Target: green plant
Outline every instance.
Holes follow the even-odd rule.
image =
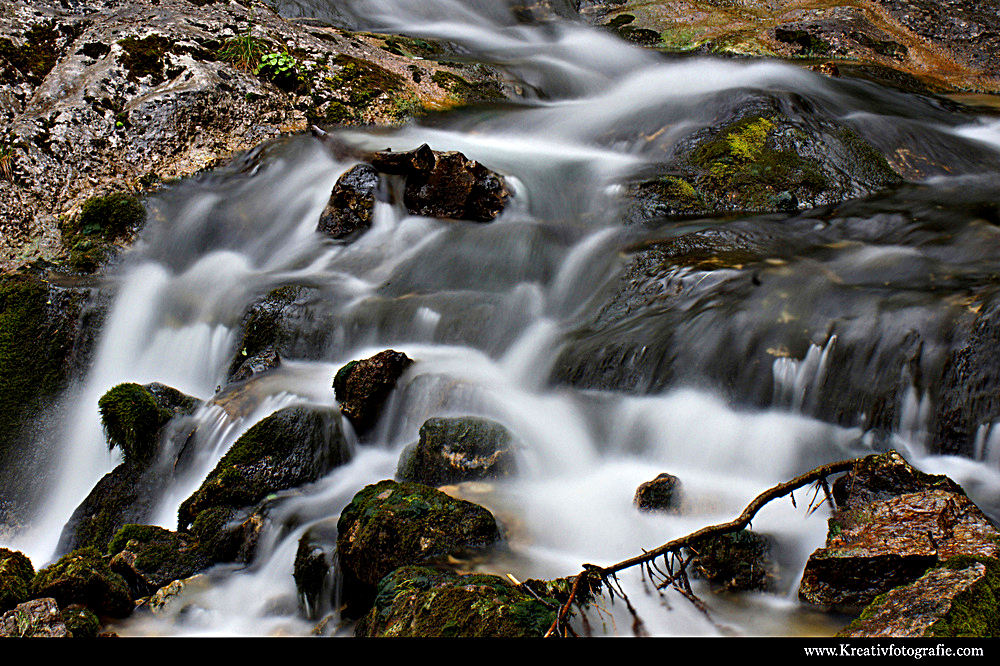
[[[265,75],[272,79],[293,77],[297,76],[297,62],[294,57],[286,52],[273,52],[264,54],[254,72],[257,75]]]
[[[254,37],[251,33],[252,24],[249,24],[246,32],[225,42],[217,54],[219,59],[245,71],[256,71],[260,65],[262,57],[266,54],[266,48],[262,41]]]
[[[0,177],[9,181],[13,181],[13,166],[14,162],[15,146],[9,142],[0,143]]]

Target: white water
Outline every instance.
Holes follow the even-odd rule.
[[[584,562],[612,563],[714,522],[729,520],[763,489],[820,463],[863,453],[862,432],[829,425],[806,416],[837,336],[799,358],[778,358],[774,363],[776,411],[738,410],[710,391],[688,388],[636,398],[549,386],[547,378],[573,317],[616,278],[621,265],[614,185],[658,151],[712,119],[706,100],[741,87],[814,95],[820,102],[836,97],[822,78],[783,64],[693,60],[668,62],[583,25],[510,26],[505,10],[494,6],[483,16],[472,4],[442,1],[416,3],[356,2],[352,8],[384,28],[457,41],[478,56],[505,63],[551,100],[429,128],[414,124],[387,135],[345,130],[339,137],[363,147],[408,149],[427,141],[436,150],[460,150],[510,177],[516,196],[500,220],[485,226],[416,218],[379,203],[374,228],[349,246],[332,245],[313,231],[335,179],[352,165],[334,161],[318,142],[303,136],[273,151],[251,176],[233,176],[211,187],[180,183],[153,204],[159,212],[118,278],[116,300],[62,447],[65,469],[32,530],[16,536],[10,546],[27,552],[37,567],[48,562],[68,515],[118,459],[108,457],[96,410],[97,399],[117,382],[161,382],[208,401],[222,383],[236,345],[237,321],[254,298],[285,284],[320,285],[335,315],[320,360],[285,359],[281,369],[252,381],[253,406],[236,418],[209,404],[198,413],[203,445],[191,476],[175,486],[158,511],[156,522],[174,530],[177,509],[238,436],[263,416],[292,403],[333,405],[332,377],[341,364],[392,347],[415,359],[377,428],[374,443],[358,448],[353,460],[281,504],[250,568],[220,567],[211,584],[187,593],[172,613],[123,623],[122,634],[262,635],[309,632],[313,626],[298,615],[291,571],[297,540],[313,522],[333,519],[363,485],[393,476],[399,453],[429,416],[484,415],[505,424],[520,441],[520,472],[513,480],[462,487],[461,494],[494,510],[509,533],[509,550],[483,567],[522,579],[573,575]],[[714,624],[679,597],[669,597],[669,611],[633,577],[621,579],[651,633],[683,635],[825,633],[838,628],[794,601],[798,572],[825,535],[825,509],[808,518],[804,496],[796,508],[786,501],[769,507],[754,521],[754,528],[777,537],[782,568],[777,593],[709,599]],[[926,417],[914,395],[897,445],[933,471],[946,470],[987,498],[1000,496],[998,475],[976,461],[921,458]],[[631,506],[634,488],[666,470],[682,478],[686,500],[682,516],[642,515]],[[996,435],[982,433],[984,457],[997,458]],[[608,632],[630,633],[619,604]],[[995,138],[995,126],[964,132],[980,142]],[[311,518],[287,533],[278,528],[291,515]]]

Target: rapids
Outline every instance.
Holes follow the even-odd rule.
[[[339,138],[359,148],[407,150],[426,142],[436,150],[458,150],[507,176],[515,195],[500,219],[488,226],[421,218],[379,202],[374,227],[351,244],[333,244],[316,234],[316,223],[337,177],[353,165],[339,161],[313,136],[295,136],[273,142],[218,170],[171,185],[146,202],[152,214],[144,233],[107,286],[115,295],[92,369],[77,394],[61,448],[62,471],[32,526],[4,545],[25,551],[39,568],[51,559],[63,524],[99,478],[119,461],[108,456],[96,407],[99,396],[119,382],[161,382],[207,401],[216,393],[239,341],[239,321],[249,305],[277,286],[301,285],[313,288],[317,321],[279,370],[249,382],[247,409],[234,416],[210,404],[200,410],[195,466],[158,509],[158,524],[175,530],[177,509],[243,431],[276,409],[295,404],[334,405],[331,378],[342,364],[392,347],[415,359],[369,444],[356,446],[353,461],[282,501],[262,537],[256,560],[247,568],[216,567],[204,587],[187,591],[184,612],[125,621],[114,629],[124,635],[307,635],[314,625],[299,614],[291,567],[298,539],[312,523],[334,519],[360,487],[393,476],[399,453],[432,416],[477,414],[503,422],[520,440],[520,474],[511,480],[461,488],[462,495],[493,510],[506,527],[507,547],[480,569],[523,579],[573,575],[584,562],[613,563],[711,523],[729,520],[763,489],[822,463],[895,447],[924,470],[950,474],[994,518],[1000,511],[1000,430],[981,432],[976,459],[929,455],[927,388],[912,378],[891,428],[866,429],[862,419],[829,419],[821,390],[833,350],[856,337],[894,340],[893,328],[920,330],[931,341],[946,296],[932,276],[949,273],[966,280],[1000,271],[1000,232],[967,206],[948,207],[963,195],[980,202],[1000,197],[996,173],[982,167],[982,154],[1000,163],[1000,121],[857,79],[831,79],[787,64],[667,56],[637,48],[581,21],[568,5],[537,21],[520,20],[503,2],[483,0],[286,0],[287,16],[313,16],[344,26],[446,40],[476,59],[513,72],[525,94],[516,102],[435,114],[397,129],[335,130]],[[668,314],[676,362],[691,370],[682,382],[662,384],[652,375],[632,393],[555,382],[558,360],[577,331],[596,318],[623,275],[630,247],[649,239],[741,222],[732,216],[679,222],[655,228],[622,225],[621,185],[696,129],[709,126],[719,109],[756,93],[794,102],[800,110],[854,129],[887,152],[916,141],[949,165],[950,171],[851,204],[847,210],[776,215],[761,222],[811,230],[826,252],[793,264],[761,288],[792,292],[788,308],[797,316],[851,320],[745,377],[739,373],[754,335],[783,336],[759,296],[743,301],[732,270],[680,272],[672,277],[682,295]],[[650,633],[677,635],[831,635],[845,620],[801,607],[796,598],[798,571],[826,535],[825,508],[809,517],[802,497],[797,506],[777,501],[760,514],[753,527],[778,537],[781,574],[777,593],[729,597],[706,594],[711,620],[671,592],[662,601],[634,575],[621,578]],[[682,479],[688,508],[682,516],[642,515],[631,504],[636,487],[666,470]],[[855,232],[867,223],[905,228],[893,242]],[[618,604],[603,630],[628,635],[630,622]],[[744,377],[725,387],[712,379],[719,375]],[[924,225],[913,209],[939,211]]]

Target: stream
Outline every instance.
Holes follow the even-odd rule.
[[[96,404],[118,382],[159,382],[207,401],[224,385],[247,307],[278,286],[304,286],[300,335],[279,368],[246,382],[238,415],[209,402],[199,410],[195,462],[158,508],[156,524],[175,530],[177,510],[240,435],[266,415],[289,405],[335,406],[332,377],[347,362],[393,348],[414,359],[368,442],[354,445],[353,459],[314,484],[289,493],[270,515],[253,564],[217,566],[164,614],[138,614],[112,628],[121,635],[307,635],[317,624],[300,613],[292,569],[298,540],[310,526],[333,520],[361,487],[394,476],[399,455],[431,416],[480,415],[503,423],[518,439],[518,474],[509,480],[464,484],[457,493],[492,510],[504,526],[506,546],[476,570],[525,579],[573,576],[585,562],[609,565],[709,524],[731,520],[757,493],[822,463],[895,448],[922,470],[954,477],[993,520],[1000,516],[1000,429],[983,428],[971,456],[941,455],[934,446],[933,406],[946,361],[972,296],[987,292],[1000,269],[1000,120],[936,98],[907,93],[855,78],[834,79],[782,62],[665,55],[639,48],[580,20],[573,8],[555,3],[545,20],[526,21],[502,2],[483,0],[288,0],[281,10],[290,17],[313,16],[340,25],[451,42],[475,60],[497,65],[516,76],[525,94],[519,101],[439,112],[395,129],[336,129],[337,138],[360,150],[408,150],[427,142],[435,151],[457,150],[505,175],[513,195],[501,217],[487,225],[417,217],[390,203],[377,203],[373,228],[347,245],[318,235],[315,227],[336,180],[356,162],[338,161],[321,141],[307,134],[276,140],[217,170],[170,185],[147,200],[148,225],[109,283],[115,294],[92,368],[73,400],[72,427],[59,443],[63,469],[37,521],[8,545],[28,553],[37,568],[51,559],[64,523],[97,480],[121,460],[108,454]],[[624,225],[623,183],[666,157],[692,132],[711,126],[721,110],[763,95],[811,117],[851,128],[888,155],[902,148],[933,157],[947,168],[847,203],[777,214],[674,218]],[[752,526],[776,538],[779,573],[774,592],[723,596],[697,585],[710,610],[706,616],[677,594],[649,594],[637,572],[620,578],[650,633],[658,635],[833,635],[848,619],[805,607],[797,599],[798,578],[810,553],[825,542],[827,508],[809,515],[807,496],[768,505]],[[631,310],[618,299],[636,248],[705,230],[766,236],[770,255],[758,268],[683,266],[656,276],[654,304]],[[685,500],[681,515],[641,513],[632,504],[635,488],[665,471],[682,479]],[[887,381],[896,402],[881,416],[845,397]],[[596,631],[630,636],[631,619],[620,603],[594,616]],[[632,350],[620,356],[603,356],[613,343]]]

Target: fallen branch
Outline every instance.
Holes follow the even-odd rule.
[[[708,526],[682,537],[670,541],[640,555],[606,567],[584,563],[582,572],[576,576],[568,599],[561,607],[546,636],[566,636],[568,626],[566,619],[581,587],[588,590],[597,589],[603,584],[610,590],[614,590],[610,583],[620,571],[639,565],[648,565],[663,556],[668,565],[669,574],[661,577],[665,580],[662,586],[672,585],[701,610],[707,610],[691,590],[687,581],[686,568],[688,561],[681,558],[681,551],[707,539],[740,531],[746,528],[759,511],[771,501],[792,494],[794,490],[814,483],[818,484],[816,494],[810,504],[810,514],[823,503],[815,501],[820,489],[825,493],[824,501],[832,501],[827,480],[830,475],[848,471],[854,467],[856,460],[845,460],[820,466],[793,479],[768,489],[756,497],[737,518],[729,522]],[[617,593],[622,598],[637,621],[634,610],[619,586]],[[674,573],[668,556],[674,557],[680,568]]]

